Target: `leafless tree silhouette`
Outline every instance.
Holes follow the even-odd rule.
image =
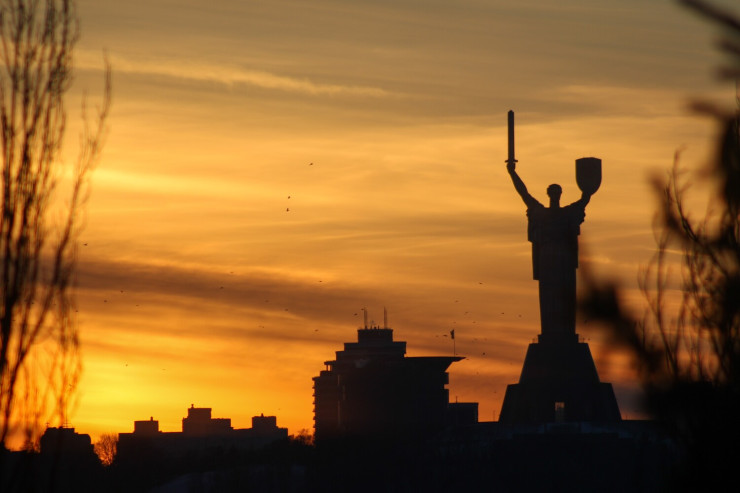
[[[314,446],[314,436],[310,430],[304,428],[299,430],[295,435],[290,435],[290,439],[302,445],[309,446]]]
[[[582,305],[588,316],[600,318],[610,324],[612,336],[634,356],[646,394],[648,407],[676,438],[687,455],[675,487],[684,490],[720,491],[725,489],[727,479],[736,477],[735,467],[740,456],[736,445],[740,439],[740,424],[736,418],[740,413],[740,109],[730,113],[705,103],[695,103],[693,108],[714,118],[722,128],[715,159],[710,165],[709,182],[717,188],[710,197],[708,210],[699,221],[687,203],[690,180],[679,164],[679,152],[667,178],[654,180],[654,188],[660,200],[656,223],[656,251],[652,260],[642,273],[640,284],[649,308],[643,320],[634,320],[623,307],[616,287],[587,278],[588,294]],[[684,4],[722,26],[725,32],[720,46],[735,60],[720,72],[725,77],[740,78],[740,19],[700,0],[681,0]],[[677,268],[681,276],[676,284],[673,269]]]
[[[102,434],[94,445],[95,452],[104,466],[110,466],[113,462],[117,453],[118,438],[118,434]]]
[[[30,444],[38,435],[39,425],[45,421],[64,423],[70,398],[74,394],[81,368],[78,356],[79,337],[74,318],[73,277],[76,261],[76,243],[80,233],[82,210],[88,195],[90,175],[100,154],[110,102],[110,69],[107,65],[103,101],[95,118],[88,119],[83,108],[84,127],[81,133],[77,159],[69,170],[61,160],[60,152],[66,127],[65,96],[71,85],[74,47],[78,39],[79,26],[72,0],[0,0],[0,123],[2,154],[2,209],[0,216],[0,444],[5,444],[12,426],[23,430]],[[54,194],[65,175],[72,175],[66,201]]]

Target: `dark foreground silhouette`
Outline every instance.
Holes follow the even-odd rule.
[[[624,422],[617,427],[572,424],[526,427],[487,423],[447,428],[432,435],[402,434],[365,436],[325,442],[316,446],[300,438],[289,438],[253,451],[208,447],[177,456],[163,455],[153,448],[143,448],[134,455],[119,457],[108,467],[103,467],[89,451],[44,450],[40,453],[4,453],[3,458],[3,478],[7,480],[9,470],[16,471],[14,483],[3,483],[2,491],[74,492],[87,491],[223,492],[252,491],[258,492],[437,491],[659,491],[669,484],[666,480],[678,456],[675,447],[650,425],[642,422]]]

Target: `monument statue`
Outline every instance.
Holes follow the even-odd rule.
[[[539,283],[539,296],[541,332],[537,341],[529,344],[518,384],[508,384],[499,419],[500,422],[511,424],[561,422],[619,422],[621,417],[611,384],[600,381],[588,344],[579,341],[575,324],[576,302],[576,270],[578,266],[578,239],[581,224],[585,218],[585,207],[601,184],[601,161],[596,158],[584,158],[576,160],[576,180],[582,193],[580,200],[563,207],[559,206],[563,189],[558,185],[550,185],[547,189],[550,204],[546,207],[532,196],[515,170],[517,161],[514,157],[514,115],[511,110],[508,115],[509,131],[509,150],[507,168],[516,190],[527,206],[528,226],[528,238],[532,245],[533,276]]]
[[[513,112],[509,111],[509,157],[507,161],[507,168],[515,188],[527,207],[528,227],[528,239],[532,244],[533,278],[539,281],[539,298],[542,338],[575,338],[576,289],[576,270],[578,266],[578,237],[580,233],[580,224],[585,220],[585,208],[593,194],[599,188],[601,179],[601,161],[596,158],[581,158],[576,161],[576,179],[582,194],[580,199],[564,207],[559,206],[562,190],[561,185],[553,184],[548,187],[549,204],[547,208],[531,195],[516,171],[516,160],[514,154]]]

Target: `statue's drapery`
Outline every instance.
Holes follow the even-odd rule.
[[[585,200],[580,200],[565,207],[554,209],[545,207],[538,202],[527,209],[528,222],[528,240],[532,243],[533,277],[536,280],[558,277],[557,271],[565,269],[576,269],[578,265],[578,236],[580,232],[580,224],[585,220]]]
[[[578,237],[580,233],[580,224],[584,221],[587,199],[582,199],[565,207],[559,208],[547,208],[538,202],[530,201],[527,211],[528,221],[528,239],[532,244],[533,278],[539,281],[540,310],[542,334],[571,336],[575,334],[576,272],[578,265]]]

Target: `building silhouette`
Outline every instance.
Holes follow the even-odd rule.
[[[463,358],[453,356],[406,358],[406,343],[393,340],[393,331],[388,327],[359,328],[357,342],[348,342],[314,381],[315,438],[319,460],[312,464],[310,491],[477,491],[484,488],[499,491],[654,491],[660,487],[673,459],[671,445],[650,422],[621,422],[616,404],[606,412],[596,406],[610,399],[592,393],[611,391],[611,385],[600,383],[587,345],[576,340],[559,344],[547,340],[531,345],[521,382],[510,386],[505,401],[521,407],[506,407],[501,422],[478,422],[477,403],[449,403],[446,372],[450,364]]]
[[[39,441],[40,453],[36,456],[25,451],[13,452],[6,462],[0,456],[0,469],[8,468],[0,472],[0,491],[30,491],[52,491],[62,493],[84,491],[103,491],[102,480],[102,468],[91,441],[90,435],[76,432],[75,428],[66,426],[47,427]]]
[[[337,351],[335,360],[325,362],[326,369],[314,378],[314,404],[315,438],[318,443],[329,439],[363,437],[381,434],[396,434],[415,433],[442,428],[448,421],[450,413],[449,392],[445,386],[449,380],[446,370],[452,363],[464,359],[458,356],[406,357],[406,342],[393,340],[393,329],[386,327],[366,327],[357,330],[358,342],[346,342],[342,351]],[[477,420],[477,404],[467,403],[454,407],[456,419]]]
[[[173,458],[209,450],[237,450],[246,451],[259,449],[277,441],[288,440],[288,430],[277,426],[276,416],[252,416],[252,428],[234,429],[229,418],[212,418],[212,408],[198,408],[191,404],[186,417],[182,419],[182,432],[164,432],[159,430],[159,422],[152,417],[148,420],[134,421],[134,433],[119,433],[118,454],[117,459],[125,461],[134,459],[144,451],[148,453],[154,452]]]
[[[77,433],[74,428],[70,427],[61,426],[59,427],[47,427],[39,442],[40,450],[42,454],[51,454],[56,453],[68,456],[94,456],[94,451],[90,435]]]
[[[211,418],[212,408],[195,408],[193,404],[188,410],[188,416],[182,419],[182,434],[190,436],[207,436],[227,434],[232,431],[231,420],[227,418]]]

